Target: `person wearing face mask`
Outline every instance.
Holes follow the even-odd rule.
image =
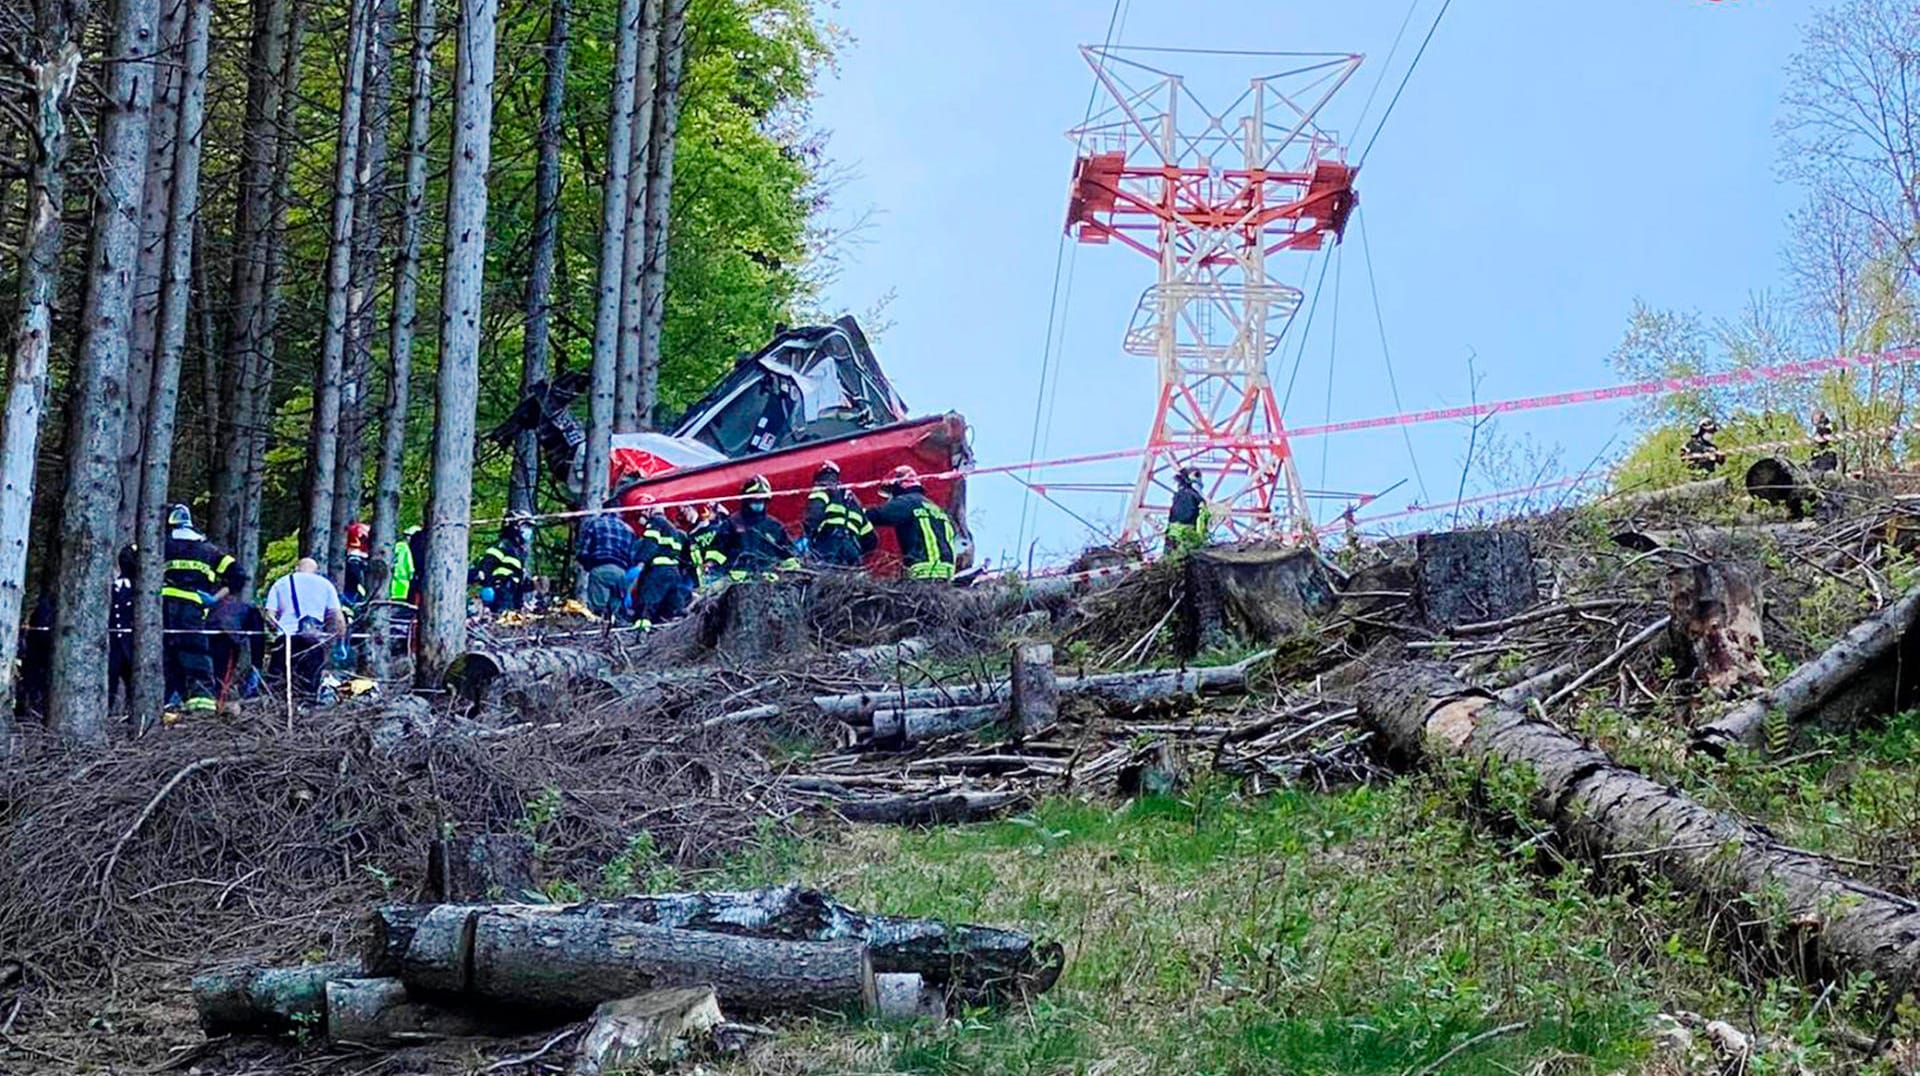
[[[772,492],[771,485],[764,476],[755,475],[743,485],[741,510],[732,517],[731,527],[722,535],[719,546],[726,559],[729,577],[737,581],[755,577],[772,578],[776,569],[790,569],[799,567],[792,541],[782,525],[767,513]]]

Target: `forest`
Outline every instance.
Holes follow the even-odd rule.
[[[232,551],[258,589],[309,553],[338,578],[347,522],[371,522],[376,586],[405,527],[427,525],[445,570],[422,597],[422,676],[462,646],[470,521],[551,505],[531,437],[506,452],[475,438],[515,405],[524,387],[571,370],[594,370],[589,452],[615,431],[648,429],[697,397],[717,374],[808,306],[833,238],[821,222],[833,183],[823,135],[808,124],[808,98],[838,39],[810,0],[555,0],[540,3],[271,0],[218,6],[206,0],[20,1],[0,7],[0,286],[9,373],[0,463],[0,665],[13,666],[24,612],[46,597],[54,609],[46,724],[69,741],[99,743],[107,736],[108,600],[119,549],[138,546],[132,713],[158,715],[163,528],[169,505],[186,503],[214,545]],[[0,687],[0,726],[15,713],[12,683]]]

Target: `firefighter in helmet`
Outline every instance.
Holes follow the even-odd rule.
[[[867,514],[872,523],[892,529],[900,547],[907,578],[918,580],[951,580],[956,572],[956,528],[946,512],[926,496],[921,480],[912,467],[903,465],[895,469],[882,487],[885,500]]]
[[[1167,519],[1166,550],[1169,555],[1187,552],[1204,546],[1208,540],[1211,522],[1209,508],[1201,491],[1202,473],[1198,467],[1190,465],[1181,468],[1176,476],[1176,488]]]

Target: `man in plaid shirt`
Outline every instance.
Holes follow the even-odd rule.
[[[579,525],[576,536],[576,563],[589,574],[585,602],[596,615],[610,618],[624,610],[626,571],[637,562],[638,541],[633,531],[612,511],[589,516]]]

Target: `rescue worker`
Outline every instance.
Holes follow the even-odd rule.
[[[575,544],[575,560],[588,577],[584,598],[589,609],[595,616],[613,618],[624,610],[628,569],[636,563],[638,550],[634,531],[614,512],[600,512],[586,518],[578,526]]]
[[[674,525],[664,512],[655,507],[653,497],[641,496],[636,503],[648,513],[635,560],[638,577],[632,591],[634,614],[644,627],[677,618],[684,612],[682,581],[688,546],[687,535]]]
[[[346,556],[341,599],[348,609],[356,608],[364,604],[368,597],[366,590],[366,571],[370,549],[370,526],[356,519],[345,528]]]
[[[1815,451],[1809,462],[1810,469],[1816,473],[1829,473],[1838,470],[1838,456],[1833,447],[1834,425],[1824,409],[1819,409],[1814,416],[1814,430],[1813,443]]]
[[[848,568],[858,567],[877,544],[874,530],[856,494],[842,485],[839,466],[833,460],[822,462],[815,476],[803,523],[803,533],[807,541],[809,559],[823,565]]]
[[[1710,437],[1720,431],[1717,424],[1712,418],[1705,418],[1698,423],[1693,433],[1682,448],[1681,459],[1691,469],[1703,475],[1711,475],[1718,467],[1726,462],[1726,454],[1717,448]]]
[[[166,690],[169,701],[178,697],[187,711],[211,711],[216,708],[215,675],[208,632],[208,613],[223,597],[244,588],[247,576],[234,557],[212,545],[194,526],[189,508],[177,503],[169,509],[168,522],[171,529],[165,545],[165,569],[162,586]]]
[[[396,544],[392,554],[393,561],[389,586],[388,600],[411,603],[413,583],[418,571],[415,554],[415,541],[424,533],[418,524],[407,529]]]
[[[722,504],[707,504],[700,512],[699,520],[690,533],[690,550],[695,562],[697,579],[700,584],[715,583],[725,575],[727,559],[722,539],[731,525],[729,512]]]
[[[531,521],[527,516],[515,514],[506,521],[495,544],[488,547],[470,571],[469,582],[480,584],[482,602],[494,613],[520,609],[527,582],[526,562],[528,555]]]
[[[1202,475],[1197,467],[1187,466],[1180,469],[1176,477],[1176,488],[1168,515],[1166,538],[1166,553],[1173,556],[1200,548],[1207,544],[1210,528],[1210,512],[1200,488]]]
[[[872,523],[892,528],[900,548],[907,578],[917,580],[950,580],[956,571],[956,529],[945,511],[925,496],[921,481],[912,467],[903,465],[894,470],[882,488],[885,499],[867,515]]]
[[[693,533],[700,521],[700,512],[691,504],[682,504],[670,513],[670,517],[677,517],[677,524],[686,536],[682,544],[682,557],[680,569],[679,601],[682,612],[689,606],[700,581],[701,565],[693,543]]]
[[[725,557],[728,577],[738,582],[755,575],[771,580],[775,569],[791,569],[799,566],[791,540],[781,524],[767,513],[772,490],[765,476],[755,475],[742,485],[743,501],[740,512],[734,515],[719,541],[720,550]]]

